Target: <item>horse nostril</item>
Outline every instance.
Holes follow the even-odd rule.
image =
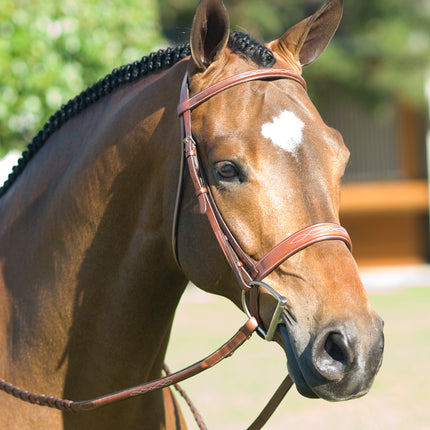
[[[331,333],[327,338],[326,342],[324,346],[325,351],[333,360],[342,363],[340,364],[345,364],[346,361],[345,346],[342,335],[338,333]]]
[[[345,334],[338,331],[330,331],[321,334],[316,340],[312,351],[313,361],[316,368],[322,376],[331,381],[341,380],[350,367],[354,358],[353,352],[347,336]]]

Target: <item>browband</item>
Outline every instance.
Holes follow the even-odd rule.
[[[187,99],[181,100],[178,106],[178,114],[181,115],[187,110],[191,110],[215,95],[223,91],[239,84],[251,81],[265,79],[275,79],[286,78],[298,82],[306,91],[307,87],[306,82],[302,76],[294,72],[284,69],[279,69],[269,68],[267,69],[259,69],[245,72],[229,77],[214,84]]]

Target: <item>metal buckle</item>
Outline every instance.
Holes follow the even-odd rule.
[[[257,286],[264,288],[272,294],[277,300],[277,304],[270,323],[269,327],[266,332],[259,323],[258,329],[259,333],[263,336],[265,340],[270,341],[272,340],[275,333],[276,329],[280,322],[280,317],[282,310],[286,303],[287,299],[281,295],[268,285],[260,281],[251,281],[249,284],[250,288]],[[246,290],[242,290],[242,306],[249,319],[253,317],[250,312],[247,305],[246,300]],[[257,319],[258,320],[257,316],[255,316]]]

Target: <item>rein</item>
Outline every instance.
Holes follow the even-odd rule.
[[[183,165],[185,157],[190,175],[198,198],[201,213],[206,214],[219,244],[242,289],[242,305],[249,319],[230,340],[208,357],[180,371],[134,387],[85,401],[72,401],[28,392],[0,379],[0,389],[24,401],[65,411],[79,412],[88,411],[120,401],[177,384],[215,365],[227,357],[231,356],[257,329],[266,340],[272,340],[280,320],[280,316],[287,300],[263,281],[268,275],[287,259],[296,253],[313,244],[325,240],[342,240],[351,250],[351,241],[345,229],[337,223],[322,223],[309,226],[288,237],[272,249],[260,260],[256,261],[243,250],[228,227],[218,209],[212,195],[199,160],[197,144],[192,136],[191,123],[191,110],[222,91],[237,85],[254,80],[271,79],[288,79],[296,81],[306,90],[306,83],[300,75],[284,69],[273,69],[269,68],[250,71],[233,76],[221,81],[190,97],[188,86],[188,74],[185,75],[182,85],[178,113],[182,120],[183,146],[177,196],[173,219],[172,242],[175,258],[179,265],[177,254],[177,226],[181,201]],[[258,430],[266,423],[294,382],[287,376],[266,406],[248,430]],[[258,304],[258,297],[260,289],[264,289],[277,299],[277,305],[268,328],[265,329],[259,317]],[[197,423],[201,429],[206,429],[203,423]],[[249,293],[249,306],[247,299]]]

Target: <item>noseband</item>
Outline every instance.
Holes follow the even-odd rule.
[[[182,85],[178,113],[182,118],[182,130],[184,150],[189,172],[199,203],[201,213],[207,215],[210,224],[220,246],[242,289],[242,303],[244,310],[249,317],[254,316],[259,323],[259,331],[266,340],[272,340],[279,322],[281,312],[287,300],[262,280],[287,259],[298,252],[315,243],[327,240],[342,240],[351,250],[351,241],[347,232],[341,225],[334,223],[320,223],[306,227],[283,240],[258,261],[255,260],[244,251],[225,222],[215,202],[199,159],[198,146],[192,135],[191,110],[198,106],[217,94],[234,86],[251,81],[258,80],[290,79],[296,81],[306,90],[306,83],[303,77],[289,70],[268,68],[249,71],[228,78],[216,83],[191,97],[189,96],[188,73],[184,77]],[[264,329],[259,317],[258,304],[258,288],[263,288],[277,299],[277,305],[268,328]],[[174,223],[173,234],[173,246],[177,262],[176,229],[182,184],[182,179],[180,179]],[[249,310],[245,294],[251,290],[256,291],[251,297]]]

